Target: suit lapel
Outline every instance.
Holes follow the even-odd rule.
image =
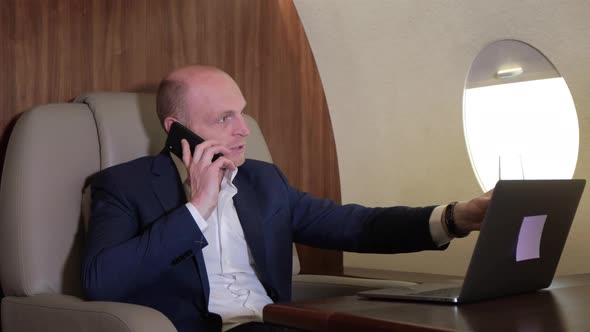
[[[177,171],[173,161],[166,151],[163,151],[155,157],[152,166],[152,171],[153,175],[152,182],[152,189],[155,195],[158,199],[165,213],[170,211],[187,202],[187,199]],[[208,277],[201,248],[193,251],[201,282],[201,286],[204,292],[204,309],[208,308],[209,291],[210,292]]]
[[[256,269],[261,279],[265,279],[263,272],[266,271],[265,243],[263,222],[261,218],[255,191],[249,183],[244,175],[244,170],[242,168],[233,181],[238,189],[238,193],[234,197],[234,203],[243,231],[256,265]]]
[[[152,179],[152,188],[164,211],[168,212],[186,202],[186,197],[179,179],[178,173],[171,158],[164,151],[154,158],[152,165],[152,172],[154,176]]]

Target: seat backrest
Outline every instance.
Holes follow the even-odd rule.
[[[0,281],[6,295],[23,296],[45,293],[61,293],[80,296],[79,265],[83,236],[81,199],[88,177],[102,169],[143,156],[158,154],[163,147],[166,136],[155,113],[155,96],[151,94],[125,93],[93,93],[80,96],[74,103],[45,105],[24,113],[13,129],[6,155],[0,192]],[[272,162],[269,150],[257,124],[252,118],[246,117],[250,130],[246,157]],[[299,260],[294,256],[294,274],[299,272]]]
[[[62,293],[80,295],[79,267],[81,242],[81,229],[80,206],[82,190],[88,176],[100,170],[99,144],[94,119],[88,107],[82,104],[52,104],[40,106],[21,115],[12,131],[6,154],[0,191],[0,281],[6,296],[24,296],[42,293]]]

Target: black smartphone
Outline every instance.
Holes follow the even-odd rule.
[[[202,143],[205,141],[203,139],[192,131],[181,124],[175,121],[171,125],[166,142],[166,146],[168,150],[173,153],[181,159],[183,154],[181,140],[186,139],[189,144],[190,148],[191,154],[194,153],[194,150],[197,145]],[[223,154],[219,153],[213,156],[212,162],[218,159]]]

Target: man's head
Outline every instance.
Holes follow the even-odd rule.
[[[243,164],[245,159],[245,137],[249,135],[249,130],[242,113],[247,104],[238,86],[230,76],[217,68],[204,66],[188,66],[176,70],[169,74],[160,84],[157,95],[157,113],[167,133],[172,123],[178,121],[206,140],[216,140],[233,152],[229,155],[224,156],[233,161],[236,166]]]

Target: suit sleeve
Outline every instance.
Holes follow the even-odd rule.
[[[82,287],[89,300],[101,300],[120,301],[125,299],[135,292],[157,281],[160,276],[171,269],[174,264],[191,254],[190,248],[203,248],[207,243],[199,228],[194,221],[186,206],[182,205],[157,219],[146,228],[140,229],[139,216],[118,187],[116,180],[105,175],[92,184],[92,212],[82,265]]]
[[[288,184],[286,178],[279,170],[275,168],[282,180],[286,189],[292,217],[292,224],[295,242],[317,247],[363,253],[393,253],[412,252],[429,249],[433,250],[445,249],[448,245],[439,248],[433,241],[430,232],[429,220],[435,206],[423,207],[412,207],[400,206],[384,208],[370,208],[354,204],[340,205],[328,200],[318,199],[309,194],[299,191]]]

